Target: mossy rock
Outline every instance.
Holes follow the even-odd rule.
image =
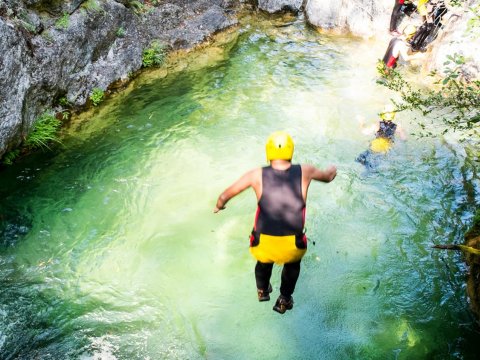
[[[467,241],[470,239],[480,236],[480,210],[477,210],[474,216],[473,223],[471,227],[465,234],[465,240]]]
[[[471,248],[480,250],[480,236],[477,236],[465,241],[465,245]],[[469,265],[476,264],[480,265],[480,256],[477,254],[470,253],[466,252],[466,260]]]
[[[469,266],[469,273],[467,281],[467,292],[470,299],[471,309],[475,313],[477,320],[480,324],[480,256],[467,253],[466,256],[466,261]],[[474,217],[472,226],[465,234],[465,245],[475,249],[480,249],[480,210],[477,211]]]
[[[480,264],[471,264],[470,267],[469,275],[467,279],[467,293],[470,300],[470,306],[473,312],[475,313],[477,321],[480,323]]]

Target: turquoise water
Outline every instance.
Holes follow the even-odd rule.
[[[353,159],[367,148],[372,135],[361,134],[357,119],[358,115],[373,123],[391,93],[376,84],[375,60],[383,54],[383,44],[362,40],[321,35],[297,22],[255,19],[230,35],[227,43],[209,46],[172,61],[168,68],[144,74],[126,91],[111,97],[107,102],[75,119],[63,133],[63,145],[53,152],[36,154],[1,172],[0,184],[0,358],[10,359],[475,359],[479,332],[469,308],[465,285],[467,270],[460,254],[430,249],[433,244],[458,242],[470,224],[479,186],[474,167],[456,139],[407,137],[369,171]],[[255,263],[248,250],[248,235],[253,222],[256,201],[252,190],[232,200],[219,215],[212,212],[218,194],[248,169],[265,164],[264,142],[269,133],[278,129],[290,131],[297,145],[294,160],[324,167],[335,163],[339,170],[335,182],[310,186],[307,214],[307,234],[311,240],[294,297],[296,306],[284,315],[272,311],[273,302],[257,302],[253,270]],[[418,132],[412,113],[396,116],[408,133]],[[278,295],[280,267],[275,267],[272,279],[274,299]]]

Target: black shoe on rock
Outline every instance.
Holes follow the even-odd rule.
[[[273,310],[281,314],[284,314],[287,310],[291,310],[293,308],[294,300],[293,302],[293,297],[287,298],[281,295],[280,295],[277,300],[273,308]]]
[[[257,289],[258,299],[261,302],[270,300],[270,294],[272,291],[272,287],[270,283],[267,290],[261,289]]]

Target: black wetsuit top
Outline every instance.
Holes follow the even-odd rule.
[[[301,165],[292,165],[288,170],[280,170],[274,169],[270,166],[262,168],[262,195],[258,203],[258,206],[254,229],[252,233],[254,237],[252,245],[255,246],[261,233],[266,235],[279,236],[295,235],[300,241],[296,241],[298,247],[304,247],[302,244],[305,213],[305,203],[302,193],[302,174]]]
[[[391,121],[386,121],[382,120],[379,124],[379,129],[376,134],[376,138],[381,137],[393,140],[397,125]]]

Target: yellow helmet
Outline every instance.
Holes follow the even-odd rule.
[[[412,24],[407,24],[403,30],[403,36],[404,34],[406,38],[409,39],[415,34],[417,30],[416,26]]]
[[[287,132],[283,131],[276,131],[269,136],[266,143],[266,153],[267,161],[278,160],[291,160],[293,156],[294,148],[294,143],[292,138]]]
[[[394,119],[396,114],[396,113],[395,109],[393,105],[389,103],[390,104],[386,104],[382,112],[381,114],[380,112],[380,117],[384,120],[390,121]]]

